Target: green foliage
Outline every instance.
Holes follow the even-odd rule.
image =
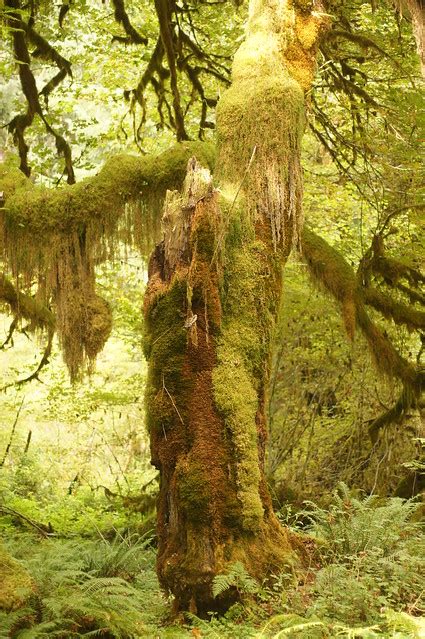
[[[295,588],[290,586],[280,590],[286,614],[273,617],[263,630],[263,637],[296,636],[296,632],[306,632],[309,622],[315,630],[309,637],[368,637],[383,636],[418,637],[424,622],[411,616],[423,614],[425,606],[423,584],[425,576],[425,537],[423,525],[413,520],[419,505],[414,500],[386,499],[373,496],[363,497],[353,495],[342,483],[334,494],[332,502],[327,510],[309,502],[305,515],[312,522],[308,530],[316,541],[316,567],[303,576]]]
[[[425,575],[425,538],[422,525],[411,520],[419,505],[415,502],[395,498],[384,500],[373,496],[362,499],[351,496],[346,486],[342,485],[334,495],[334,501],[328,511],[314,506],[310,516],[313,522],[312,533],[319,538],[319,552],[324,565],[317,574],[313,590],[315,600],[310,611],[320,616],[336,618],[353,624],[374,621],[382,608],[397,608],[401,605],[419,611],[423,610],[425,600],[422,586]]]
[[[159,605],[154,603],[154,597],[158,598],[158,588],[153,568],[153,552],[147,548],[148,540],[137,540],[131,537],[118,537],[110,544],[104,539],[89,542],[48,540],[35,545],[33,538],[22,537],[9,545],[35,582],[34,593],[25,606],[12,615],[3,613],[0,618],[0,631],[15,639],[57,636],[77,637],[84,636],[105,636],[123,639],[142,635],[152,612]],[[147,601],[151,607],[149,611],[145,608]]]
[[[345,484],[340,484],[333,496],[333,502],[327,511],[310,502],[306,502],[312,509],[308,516],[312,522],[312,533],[319,538],[325,539],[326,543],[324,552],[328,559],[332,560],[333,556],[353,556],[368,552],[378,547],[384,556],[390,556],[406,536],[415,537],[421,528],[419,523],[412,523],[412,517],[419,505],[413,500],[407,501],[397,498],[383,499],[375,495],[367,496],[363,498],[353,496]]]
[[[0,637],[18,639],[29,637],[65,637],[100,636],[126,638],[188,639],[193,636],[208,639],[267,639],[290,638],[321,639],[362,637],[366,638],[421,639],[425,625],[423,613],[425,607],[423,588],[425,573],[425,537],[422,525],[414,521],[417,504],[413,501],[351,495],[346,486],[340,485],[327,509],[309,502],[303,516],[310,521],[309,533],[316,546],[310,566],[295,579],[286,573],[271,576],[267,584],[259,585],[249,574],[241,562],[235,562],[226,574],[218,575],[214,581],[214,596],[218,597],[230,589],[237,589],[243,602],[232,606],[221,618],[213,615],[207,621],[188,613],[189,625],[170,625],[162,621],[167,603],[160,591],[154,570],[155,552],[148,538],[139,538],[134,535],[116,536],[111,542],[102,537],[92,540],[77,538],[69,540],[53,539],[38,541],[31,535],[10,536],[5,549],[19,565],[34,585],[29,599],[17,610],[0,613]]]
[[[421,433],[421,419],[419,411],[408,411],[402,422],[389,426],[374,448],[367,434],[367,424],[383,412],[382,405],[391,406],[396,400],[401,388],[397,382],[378,377],[363,337],[357,334],[353,343],[348,340],[337,309],[321,291],[315,290],[307,278],[301,264],[293,260],[285,266],[282,310],[276,335],[269,407],[271,434],[268,462],[268,474],[276,490],[276,503],[282,505],[287,501],[300,505],[304,498],[316,499],[317,494],[330,493],[341,480],[353,487],[385,494],[394,494],[406,473],[402,464],[421,457],[420,447],[414,438]],[[332,231],[322,227],[323,233],[356,265],[355,247],[359,245],[356,235],[355,209],[347,209],[347,217],[336,224]],[[405,330],[386,324],[385,330],[404,356],[413,359],[420,353],[420,341]],[[328,204],[336,210],[345,190],[328,183]],[[320,188],[318,195],[321,205],[326,196]]]
[[[242,563],[238,561],[231,565],[227,573],[217,575],[213,581],[213,596],[216,597],[223,593],[230,588],[234,588],[241,594],[256,594],[259,590],[259,585],[256,580],[251,577]]]

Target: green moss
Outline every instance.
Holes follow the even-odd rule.
[[[110,335],[112,328],[112,313],[109,303],[99,296],[96,295],[87,300],[85,312],[86,318],[84,341],[85,354],[93,361],[101,351]]]
[[[416,385],[416,375],[415,368],[399,354],[392,343],[386,335],[370,318],[364,306],[365,302],[374,305],[385,316],[392,318],[408,325],[423,324],[423,314],[405,314],[406,307],[402,304],[389,302],[380,294],[371,290],[362,291],[358,284],[357,278],[353,269],[339,253],[324,240],[305,227],[302,234],[302,252],[312,275],[330,294],[340,302],[342,314],[348,335],[353,338],[357,324],[367,340],[377,368],[384,374],[397,376],[407,385]]]
[[[187,292],[186,281],[175,276],[168,289],[157,295],[152,301],[145,316],[144,351],[150,362],[147,384],[147,394],[146,398],[149,429],[157,428],[162,429],[167,427],[175,420],[176,410],[170,398],[176,396],[180,398],[185,396],[187,383],[182,377],[182,370],[187,344],[187,331],[184,327],[185,318],[180,310],[185,307]]]
[[[248,178],[253,175],[261,157],[266,154],[280,162],[283,174],[288,174],[288,160],[290,152],[297,148],[304,129],[304,99],[303,92],[297,83],[283,70],[280,76],[275,73],[256,78],[248,77],[236,82],[224,93],[217,110],[218,141],[221,149],[219,171],[229,181],[234,183],[243,177],[255,146],[256,151]]]
[[[3,199],[6,200],[19,189],[28,191],[34,188],[34,186],[30,179],[25,176],[18,168],[9,162],[5,163],[0,163],[0,190],[3,194]]]
[[[324,240],[304,226],[302,233],[302,252],[312,274],[317,281],[324,286],[329,293],[339,301],[342,307],[342,314],[348,335],[353,339],[356,325],[356,309],[358,298],[358,286],[356,277],[352,268],[346,261],[343,256]]]
[[[288,71],[284,56],[288,26],[292,13],[282,5],[265,0],[257,3],[250,16],[246,39],[235,56],[233,67],[233,83],[220,100],[217,111],[218,151],[217,174],[224,184],[240,186],[245,194],[248,208],[254,218],[262,217],[269,220],[275,248],[282,245],[287,250],[298,238],[301,216],[301,173],[299,161],[300,142],[305,126],[303,89]]]
[[[270,252],[266,244],[254,238],[254,227],[242,204],[230,212],[231,218],[224,248],[225,276],[222,285],[223,320],[220,333],[217,339],[217,365],[213,371],[213,383],[215,403],[225,422],[235,462],[237,493],[241,506],[243,527],[247,530],[258,530],[263,518],[263,508],[259,491],[260,475],[256,418],[267,369],[270,341],[274,326],[274,316],[280,289],[270,291]],[[223,200],[223,208],[229,207],[229,203]]]
[[[406,325],[409,330],[425,330],[425,312],[419,310],[412,305],[406,305],[395,300],[376,289],[366,288],[363,292],[364,299],[367,304],[377,309],[382,315],[388,319],[392,319],[397,324]]]
[[[117,219],[125,203],[130,199],[139,197],[141,192],[151,189],[155,191],[158,198],[162,200],[166,189],[182,183],[189,158],[195,155],[208,166],[214,166],[214,147],[204,143],[192,143],[188,142],[176,145],[167,151],[155,157],[143,157],[127,155],[117,155],[107,161],[99,173],[76,184],[58,189],[49,189],[42,187],[36,187],[16,169],[4,170],[0,175],[0,189],[6,192],[6,221],[9,227],[16,227],[44,237],[48,233],[77,229],[91,220],[107,222]]]
[[[16,276],[24,275],[24,282],[35,281],[41,274],[46,287],[43,293],[43,303],[53,298],[56,304],[57,328],[65,359],[73,380],[77,378],[86,356],[92,360],[103,346],[110,332],[111,318],[108,308],[95,296],[94,277],[94,265],[112,254],[118,240],[137,243],[142,252],[150,246],[147,236],[157,234],[162,204],[167,188],[181,185],[185,177],[188,161],[195,153],[209,166],[214,165],[214,148],[207,144],[190,142],[177,145],[156,157],[142,157],[122,155],[111,158],[97,175],[70,186],[53,189],[36,186],[14,167],[5,164],[0,166],[0,191],[5,192],[5,205],[0,222],[0,245],[11,272]],[[141,197],[145,201],[146,207],[136,206]],[[28,307],[28,312],[34,314],[37,309]],[[153,224],[151,218],[152,212],[157,219]],[[39,318],[47,323],[51,318]],[[125,233],[118,233],[124,227]]]
[[[20,608],[34,591],[34,585],[33,580],[21,564],[10,556],[0,546],[0,610],[11,611]]]
[[[195,525],[204,526],[210,517],[211,496],[206,479],[205,467],[195,460],[190,461],[184,460],[176,466],[176,479],[178,486],[179,496],[184,509],[189,520]]]

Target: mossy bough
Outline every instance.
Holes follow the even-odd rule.
[[[207,166],[214,164],[214,149],[207,144],[194,142],[176,145],[166,152],[156,157],[117,156],[109,160],[97,175],[74,185],[54,190],[36,186],[16,169],[6,164],[0,165],[0,189],[4,194],[4,207],[1,211],[0,224],[0,248],[13,276],[19,279],[23,286],[31,287],[34,280],[41,282],[36,295],[41,305],[47,307],[52,299],[57,309],[57,327],[66,363],[72,379],[76,379],[86,360],[92,362],[103,347],[111,331],[111,313],[107,303],[96,293],[94,265],[112,255],[118,241],[134,242],[144,254],[148,252],[158,231],[160,213],[166,189],[175,186],[180,186],[184,179],[188,157],[196,150]]]
[[[369,287],[363,288],[355,272],[342,255],[308,228],[304,228],[302,234],[302,254],[314,279],[318,282],[340,303],[346,329],[349,336],[353,339],[357,327],[361,330],[367,341],[377,368],[382,374],[400,379],[403,388],[399,398],[395,405],[372,422],[369,427],[369,435],[374,442],[383,427],[395,422],[405,414],[407,410],[418,405],[425,383],[423,372],[401,356],[385,333],[370,317],[366,309],[366,305],[371,305],[385,317],[405,325],[410,329],[423,327],[424,313],[388,298],[377,290]]]

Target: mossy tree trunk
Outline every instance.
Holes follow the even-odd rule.
[[[168,193],[163,218],[164,238],[151,256],[145,304],[146,329],[145,344],[149,365],[147,404],[153,464],[160,470],[161,481],[158,508],[158,575],[163,586],[174,594],[176,610],[204,612],[226,608],[237,596],[236,590],[213,600],[211,587],[213,578],[240,560],[251,575],[261,580],[277,569],[298,563],[297,542],[281,527],[274,516],[264,476],[264,455],[266,435],[265,395],[268,383],[271,342],[280,299],[282,265],[299,235],[301,212],[300,142],[304,126],[304,93],[311,85],[320,21],[304,2],[301,7],[283,0],[256,0],[251,2],[246,41],[235,56],[232,86],[220,101],[218,116],[219,153],[216,175],[221,191],[214,189],[209,175],[192,159],[182,193]]]

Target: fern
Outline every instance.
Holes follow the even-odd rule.
[[[235,588],[239,594],[256,594],[259,590],[259,585],[255,579],[251,577],[242,563],[238,561],[230,566],[229,572],[217,575],[213,581],[212,591],[215,598],[222,594],[231,588]]]
[[[334,495],[334,502],[327,511],[308,501],[310,509],[306,514],[311,522],[310,532],[325,541],[323,551],[329,556],[349,556],[369,551],[379,547],[384,555],[389,555],[396,550],[405,535],[414,535],[420,531],[421,527],[419,523],[412,522],[412,517],[419,505],[413,500],[405,500],[398,498],[383,500],[376,496],[370,496],[360,499],[353,497],[346,485],[340,484]]]
[[[104,538],[99,542],[78,540],[74,541],[47,540],[34,546],[30,555],[21,559],[36,583],[36,593],[30,601],[32,608],[9,615],[10,621],[0,617],[0,636],[24,639],[51,637],[62,637],[99,636],[120,639],[142,636],[146,616],[143,611],[147,592],[151,588],[150,599],[156,598],[156,610],[161,599],[157,581],[153,579],[153,559],[151,550],[146,550],[147,541],[121,537],[110,544]],[[15,555],[23,555],[16,546]],[[144,585],[142,578],[145,573],[148,577]],[[137,588],[128,581],[137,582]],[[29,550],[25,543],[25,553]]]
[[[102,537],[100,541],[87,546],[83,554],[84,561],[86,570],[94,573],[98,576],[109,577],[121,577],[132,581],[146,566],[152,555],[148,549],[152,541],[150,537],[141,538],[136,535],[132,535],[122,536],[117,534],[115,538],[111,543]]]

